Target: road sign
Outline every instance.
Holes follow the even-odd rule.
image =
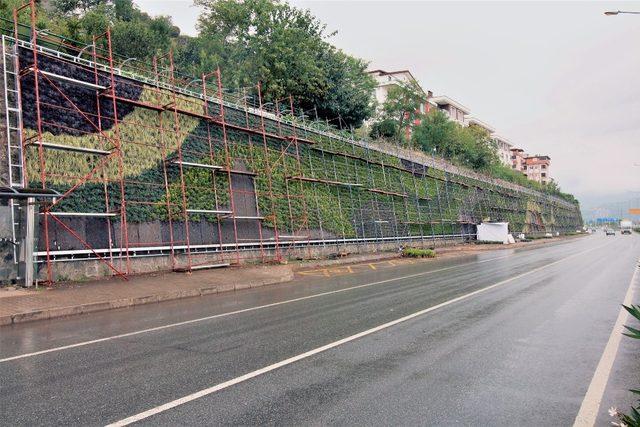
[[[632,215],[640,215],[640,208],[629,208],[628,213]]]
[[[619,218],[605,217],[603,218],[598,218],[597,217],[596,222],[600,224],[605,223],[614,223],[619,222]]]

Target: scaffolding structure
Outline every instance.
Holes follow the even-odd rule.
[[[434,157],[422,159],[403,150],[355,139],[352,132],[328,129],[296,109],[293,97],[264,102],[261,85],[230,91],[223,89],[220,68],[194,79],[176,72],[172,51],[155,58],[150,66],[124,61],[118,67],[109,29],[85,46],[36,30],[36,1],[31,0],[14,11],[14,32],[2,37],[5,106],[7,119],[10,187],[23,188],[37,183],[43,191],[58,190],[59,196],[41,205],[36,224],[39,246],[33,257],[43,268],[38,277],[50,283],[56,280],[56,263],[98,259],[110,273],[124,278],[139,270],[138,258],[161,257],[169,262],[156,267],[188,272],[199,269],[225,267],[250,261],[279,262],[289,257],[311,258],[319,248],[339,253],[370,250],[372,245],[417,245],[430,247],[449,241],[469,240],[475,236],[475,225],[483,221],[509,221],[514,232],[573,231],[582,222],[576,206],[560,199],[458,169]],[[29,13],[30,26],[19,25],[19,16]]]

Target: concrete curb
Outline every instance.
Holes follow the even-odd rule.
[[[89,303],[63,307],[56,307],[45,309],[0,316],[0,327],[14,324],[65,317],[95,312],[181,299],[234,291],[287,282],[294,279],[295,272],[304,269],[336,265],[346,265],[364,262],[373,262],[399,258],[399,254],[395,252],[382,252],[375,254],[355,254],[351,257],[328,260],[319,260],[298,264],[280,265],[276,267],[283,270],[277,279],[270,278],[268,279],[250,280],[244,283],[236,284],[229,283],[210,285],[196,289],[176,290],[157,294]],[[532,247],[567,239],[540,240],[536,242],[532,242],[523,247]],[[499,247],[475,248],[480,251],[502,249],[510,249],[510,246]],[[446,256],[457,255],[458,251],[448,251],[446,247],[439,250]],[[274,266],[263,266],[262,268],[269,269]]]
[[[259,280],[252,280],[246,283],[209,285],[198,289],[177,290],[151,295],[75,305],[74,306],[58,307],[19,313],[4,316],[0,316],[0,327],[14,324],[72,316],[113,309],[143,305],[186,298],[196,297],[259,287],[291,281],[294,277],[293,269],[289,266],[279,266],[283,273],[276,279],[272,278]]]

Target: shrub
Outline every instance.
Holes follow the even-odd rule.
[[[617,418],[620,422],[618,423],[612,423],[613,425],[640,426],[640,400],[635,406],[631,408],[631,413],[627,414],[620,412],[617,408],[613,407],[609,410],[609,414],[613,417]],[[636,320],[640,321],[640,306],[636,305],[627,306],[623,305],[623,306]],[[624,325],[627,331],[624,335],[634,339],[640,339],[640,330],[637,329],[630,326]],[[640,390],[636,389],[632,389],[631,392],[637,395],[640,395]]]
[[[398,125],[396,121],[389,119],[384,119],[374,123],[371,127],[370,136],[375,139],[380,138],[392,138],[396,136],[398,129]]]
[[[436,258],[436,252],[431,249],[409,248],[404,248],[402,252],[402,257],[421,258]]]

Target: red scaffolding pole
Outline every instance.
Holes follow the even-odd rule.
[[[273,166],[269,159],[269,152],[267,136],[265,125],[263,105],[261,83],[257,83],[257,87],[259,107],[260,117],[260,129],[262,133],[263,146],[265,158],[265,164],[268,181],[268,192],[271,205],[271,213],[273,224],[275,244],[275,262],[282,262],[282,256],[280,246],[277,213],[273,191],[272,174]]]
[[[18,84],[19,99],[22,99],[22,85],[20,80],[30,73],[33,75],[36,119],[36,135],[26,138],[24,130],[24,120],[22,126],[22,138],[21,145],[23,153],[23,185],[27,185],[29,181],[27,163],[27,147],[33,145],[37,145],[41,185],[44,190],[47,186],[47,172],[45,156],[45,148],[51,148],[72,151],[82,151],[92,154],[105,154],[104,158],[95,165],[88,173],[83,176],[62,195],[53,202],[43,205],[47,274],[46,284],[50,284],[54,281],[52,265],[49,220],[50,216],[70,234],[76,238],[119,276],[126,278],[125,274],[114,266],[110,261],[101,256],[76,232],[53,215],[52,208],[58,204],[82,184],[89,181],[99,168],[103,168],[113,154],[103,150],[83,149],[76,147],[68,147],[47,143],[43,139],[43,123],[41,107],[40,87],[41,79],[59,93],[65,101],[105,138],[110,139],[102,131],[53,81],[54,73],[41,70],[39,61],[38,46],[38,32],[36,28],[37,17],[35,0],[31,0],[14,10],[14,35],[16,46],[16,72]],[[18,23],[19,13],[28,8],[30,12],[31,28],[31,48],[33,63],[28,64],[24,67],[20,65],[18,42],[19,38]],[[118,141],[117,129],[115,144],[121,159],[121,153]],[[124,215],[124,228],[126,234],[126,212],[123,208],[121,215]],[[110,50],[110,37],[107,31],[108,46]],[[116,85],[112,72],[112,87]],[[124,187],[122,187],[122,201],[124,201]],[[114,115],[116,115],[116,108],[114,104]]]

